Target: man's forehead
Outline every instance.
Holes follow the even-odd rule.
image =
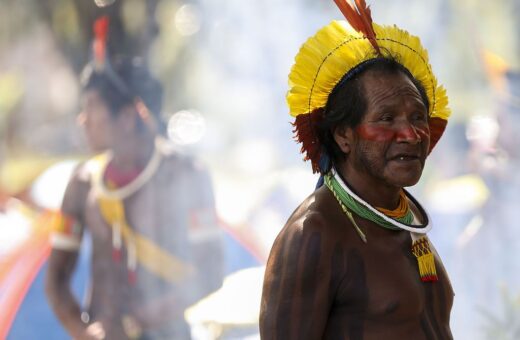
[[[415,84],[412,81],[406,74],[400,71],[390,72],[386,71],[369,71],[360,78],[365,97],[368,103],[374,105],[386,105],[394,101],[398,101],[404,97],[414,98],[424,106],[421,95]]]

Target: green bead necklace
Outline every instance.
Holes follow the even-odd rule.
[[[426,219],[426,224],[418,226],[410,225],[414,219],[414,215],[409,207],[404,216],[399,218],[392,218],[379,211],[356,195],[352,191],[333,170],[324,176],[324,181],[326,185],[333,194],[363,241],[366,242],[366,237],[355,221],[352,214],[353,213],[362,218],[369,220],[386,229],[393,230],[406,230],[417,233],[424,234],[428,232],[431,228],[428,222],[428,218],[426,213],[418,203],[410,196],[409,196],[419,209]]]

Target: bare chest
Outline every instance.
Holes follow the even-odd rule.
[[[419,275],[417,259],[411,252],[411,238],[404,232],[399,235],[394,235],[381,241],[373,240],[358,248],[353,248],[346,254],[345,269],[345,278],[339,286],[335,299],[333,313],[340,315],[356,315],[369,322],[373,322],[377,324],[394,323],[406,323],[412,320],[419,320],[427,314],[441,323],[449,323],[449,313],[453,300],[453,292],[446,273],[438,256],[435,261],[439,278],[438,282],[422,282]]]
[[[119,201],[123,214],[118,220],[133,231],[155,242],[162,243],[167,243],[172,240],[182,238],[189,220],[188,201],[179,193],[186,192],[181,189],[183,183],[169,182],[162,181],[160,177],[152,180],[135,193]],[[114,233],[113,219],[106,216],[112,214],[111,210],[102,209],[102,200],[94,189],[89,191],[85,206],[85,222],[95,242],[105,243],[111,241]]]

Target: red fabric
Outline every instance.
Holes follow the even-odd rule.
[[[11,253],[4,256],[0,262],[0,339],[6,339],[17,312],[24,299],[26,294],[43,264],[47,259],[51,251],[51,247],[49,242],[50,226],[50,220],[49,215],[45,214],[36,219],[33,225],[33,231],[26,241]]]

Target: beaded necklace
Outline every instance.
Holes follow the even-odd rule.
[[[381,216],[383,215],[389,216],[385,212],[378,208],[375,208],[382,214],[378,214],[372,210],[369,209],[358,201],[345,190],[342,187],[334,175],[327,174],[325,178],[325,183],[330,190],[332,191],[339,203],[357,215],[363,218],[371,221],[386,229],[397,230],[402,229]],[[410,224],[413,220],[413,215],[408,205],[406,198],[400,197],[400,207],[398,208],[404,208],[404,213],[396,214],[397,216],[391,218],[403,223]]]
[[[354,193],[343,180],[339,174],[337,174],[334,169],[324,176],[324,181],[329,190],[330,190],[351,222],[356,231],[364,243],[368,242],[365,234],[357,224],[352,213],[354,213],[360,217],[368,220],[386,229],[393,230],[406,230],[411,232],[412,240],[412,246],[411,251],[417,259],[421,281],[425,282],[438,280],[436,271],[434,255],[431,251],[429,241],[425,234],[431,229],[428,216],[426,212],[418,202],[408,192],[403,189],[401,193],[399,205],[397,209],[392,211],[374,207]],[[414,216],[408,204],[408,198],[412,201],[419,210],[426,222],[422,225],[412,225]]]
[[[419,210],[419,213],[423,216],[425,223],[421,225],[412,225],[413,217],[412,211],[408,208],[406,214],[402,217],[395,218],[387,215],[364,200],[355,193],[351,189],[336,171],[333,168],[324,178],[326,184],[341,205],[345,206],[345,209],[355,213],[361,217],[371,221],[384,228],[394,230],[405,230],[420,234],[425,234],[431,230],[428,215],[422,206],[407,191],[403,189],[406,198],[410,199]]]

